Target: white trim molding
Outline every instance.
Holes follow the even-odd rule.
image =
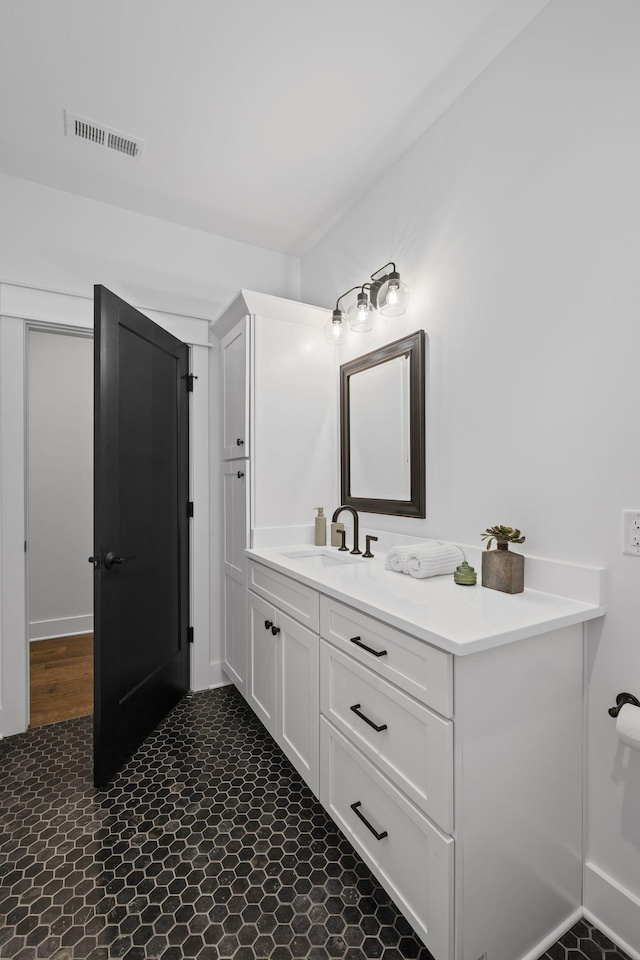
[[[520,959],[522,960],[539,960],[549,947],[550,947],[574,926],[583,916],[583,911],[581,907],[571,912],[566,919],[559,924],[541,941],[531,950]]]
[[[93,632],[93,614],[88,614],[42,621],[32,621],[29,625],[29,642],[36,642],[41,640],[58,638],[84,634]]]
[[[209,666],[209,688],[211,689],[223,686],[232,685],[232,681],[225,674],[220,660],[213,661],[212,659]]]
[[[191,686],[193,690],[207,689],[209,685],[209,664],[211,641],[209,590],[210,586],[209,507],[209,432],[208,345],[192,345],[190,351],[190,370],[197,377],[190,399],[190,499],[194,504],[194,517],[191,522],[190,539],[191,624],[194,630],[194,639],[191,662]]]
[[[640,899],[591,861],[587,860],[584,872],[584,914],[587,920],[596,926],[634,960],[640,960]]]
[[[25,458],[24,381],[25,325],[21,319],[0,316],[0,709],[0,735],[16,734],[26,729],[28,722],[26,693],[28,681],[26,586],[26,559],[24,549],[26,534],[25,511]]]
[[[60,324],[67,327],[93,328],[93,299],[77,295],[33,288],[23,285],[0,282],[0,315],[44,323]],[[139,310],[168,332],[191,345],[209,346],[208,341],[209,321],[203,318],[183,316],[134,304],[132,305]]]

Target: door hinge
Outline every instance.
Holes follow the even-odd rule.
[[[187,517],[192,518],[193,518],[194,514],[194,503],[195,502],[191,501],[187,503]]]
[[[187,392],[193,392],[194,386],[194,379],[198,379],[197,375],[190,373],[185,376],[186,384],[187,388]]]
[[[192,644],[193,644],[194,640],[194,629],[191,625],[189,628],[188,626],[188,642]]]

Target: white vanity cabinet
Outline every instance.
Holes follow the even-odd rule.
[[[484,649],[458,655],[416,636],[373,614],[369,567],[349,581],[345,572],[332,578],[343,599],[333,596],[327,580],[285,573],[295,561],[272,565],[260,555],[277,551],[252,551],[248,571],[251,647],[249,701],[323,804],[420,936],[436,960],[533,960],[579,916],[582,878],[582,622],[553,628],[547,623],[512,640],[495,639]],[[499,625],[505,629],[512,598],[490,596],[453,593],[453,602],[465,605],[475,597],[487,618],[498,603]],[[319,739],[319,775],[314,782],[299,758]],[[444,583],[432,586],[440,617]],[[367,595],[367,613],[356,606],[358,589]],[[540,594],[530,597],[537,610],[546,602]],[[409,591],[415,588],[400,580],[398,586]]]
[[[454,892],[453,725],[452,719],[453,681],[452,657],[340,602],[324,595],[321,599],[321,750],[320,799],[412,924],[437,960],[448,960],[452,957]],[[433,704],[447,715],[443,716],[430,708]]]
[[[453,656],[333,598],[321,596],[321,736],[320,799],[409,920],[437,960],[514,960],[527,956],[579,906],[581,886],[582,626],[574,625],[470,655]]]
[[[319,593],[249,561],[248,568],[250,588],[247,595],[248,679],[246,696],[250,705],[313,792],[318,796],[319,714],[319,636],[300,620],[318,627]]]

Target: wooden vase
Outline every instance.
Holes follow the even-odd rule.
[[[497,549],[482,552],[482,586],[510,594],[522,593],[524,589],[524,556],[509,551],[507,543],[497,543]]]

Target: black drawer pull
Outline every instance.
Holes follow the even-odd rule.
[[[274,636],[278,635],[281,631],[280,627],[273,625],[272,624],[271,629],[272,635]]]
[[[238,479],[242,479],[245,475],[243,471],[238,470],[237,473],[237,477]]]
[[[378,832],[367,820],[359,810],[359,807],[363,804],[359,801],[350,805],[353,811],[375,837],[379,841],[387,837],[389,833],[386,831]]]
[[[272,621],[266,620],[264,622],[264,626],[267,630],[271,628],[272,626]]]
[[[238,438],[236,442],[237,446],[242,446],[244,445],[244,441],[242,439]]]
[[[360,711],[361,704],[360,703],[350,706],[350,710],[354,712],[357,716],[373,728],[376,732],[380,732],[388,729],[387,724],[378,725],[361,712]]]
[[[350,642],[360,647],[371,654],[376,657],[381,657],[387,655],[387,650],[377,651],[364,644],[359,636],[356,637],[350,638]]]

